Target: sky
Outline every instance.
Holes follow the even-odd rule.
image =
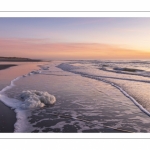
[[[82,59],[150,59],[150,18],[132,18],[134,17],[126,18],[103,17],[95,18],[58,18],[55,17],[51,18],[0,18],[0,56],[13,57],[26,57],[31,58],[59,60]]]

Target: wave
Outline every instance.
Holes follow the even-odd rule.
[[[122,68],[116,67],[112,69],[115,70],[122,71],[131,72],[143,72],[144,70],[137,69],[131,68]]]
[[[63,63],[57,66],[57,67],[65,71],[71,72],[76,74],[80,74],[81,76],[97,80],[107,83],[113,86],[118,89],[128,98],[143,112],[149,116],[150,116],[150,112],[147,110],[140,104],[131,96],[124,90],[119,86],[118,85],[114,83],[104,79],[105,78],[112,78],[110,77],[101,76],[89,75],[89,74],[78,71],[76,71],[76,67],[73,66],[73,65],[65,63]],[[148,81],[143,81],[137,80],[140,82],[146,82]],[[121,79],[120,77],[119,79]]]
[[[39,70],[34,70],[27,74],[16,78],[13,80],[11,82],[9,86],[7,86],[0,91],[0,100],[7,106],[14,110],[16,114],[16,118],[17,120],[14,126],[15,128],[14,132],[29,132],[33,130],[32,128],[33,128],[31,124],[28,121],[28,115],[29,117],[31,113],[31,109],[39,108],[43,107],[47,105],[53,105],[56,101],[56,100],[55,96],[52,95],[47,92],[43,91],[30,90],[24,91],[20,94],[20,97],[23,99],[21,100],[23,101],[12,98],[10,98],[4,93],[15,86],[15,82],[20,79],[31,75],[39,74],[43,71],[41,69]],[[45,70],[44,68],[43,70]]]
[[[98,68],[103,71],[116,73],[121,74],[133,75],[145,77],[150,77],[150,71],[148,71],[132,68],[121,68],[119,67],[109,68],[109,66],[105,65],[103,65],[102,68]]]

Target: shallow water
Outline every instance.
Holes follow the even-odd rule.
[[[105,127],[108,126],[118,129],[127,130],[133,132],[150,132],[150,117],[142,111],[132,102],[130,98],[126,97],[120,90],[110,84],[111,83],[102,82],[101,78],[107,80],[116,84],[133,97],[143,106],[149,111],[149,100],[148,102],[149,95],[144,96],[149,87],[149,77],[145,77],[134,74],[134,75],[123,73],[119,73],[101,70],[99,66],[109,63],[97,61],[67,61],[61,62],[55,61],[44,66],[48,67],[42,68],[40,74],[34,74],[23,77],[15,81],[15,86],[5,92],[5,95],[11,99],[7,99],[7,105],[14,105],[9,103],[10,100],[15,99],[17,105],[14,106],[18,115],[18,121],[15,127],[15,132],[122,132]],[[21,92],[25,90],[29,90],[46,91],[56,97],[56,101],[54,105],[47,106],[40,108],[27,109],[25,110],[21,109],[19,104],[24,102],[20,97]],[[119,67],[132,67],[128,62],[123,62],[126,66],[116,66]],[[35,65],[31,67],[28,63],[27,65],[30,68],[38,68]],[[117,62],[112,62],[111,65],[117,65]],[[142,68],[143,63],[138,69],[146,69]],[[14,76],[8,75],[8,77],[13,78]],[[143,100],[146,103],[142,103]],[[59,65],[63,63],[63,65]]]

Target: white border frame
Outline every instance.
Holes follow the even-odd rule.
[[[142,133],[98,133],[37,133],[39,134],[33,133],[0,133],[0,139],[44,139],[142,139],[150,139],[150,134]],[[106,12],[93,12],[95,11],[87,12],[78,12],[70,11],[63,12],[59,11],[47,12],[43,11],[39,12],[29,11],[31,12],[25,12],[21,11],[15,12],[8,11],[2,12],[1,10],[0,15],[0,17],[150,17],[150,12],[127,12],[123,11],[113,12],[110,11]]]

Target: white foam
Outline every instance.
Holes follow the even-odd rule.
[[[75,67],[69,64],[63,63],[57,66],[57,67],[62,69],[63,70],[71,72],[76,74],[80,74],[82,76],[94,79],[99,80],[103,82],[107,83],[113,86],[118,89],[127,97],[142,111],[149,116],[150,116],[150,112],[140,104],[131,96],[119,86],[117,85],[116,84],[104,79],[101,77],[89,74],[85,72],[86,73],[80,72],[79,72],[73,69],[77,69]]]
[[[34,90],[28,91],[24,91],[21,93],[21,97],[22,97],[24,101],[23,102],[19,100],[12,98],[7,97],[5,94],[5,92],[15,86],[15,82],[20,79],[34,74],[38,74],[41,73],[41,70],[36,70],[38,71],[33,71],[26,75],[25,75],[18,77],[11,81],[11,82],[9,86],[7,86],[0,91],[0,99],[6,106],[10,107],[15,110],[17,120],[14,126],[15,127],[15,131],[13,132],[29,132],[33,131],[33,127],[32,126],[28,121],[28,117],[30,116],[31,110],[30,108],[44,107],[46,105],[54,104],[56,100],[56,98],[52,95],[51,95],[47,92],[38,91]]]
[[[47,92],[38,91],[34,90],[26,90],[28,91],[23,91],[20,95],[20,96],[24,101],[22,105],[21,104],[21,108],[26,109],[34,108],[43,107],[46,105],[51,105],[55,103],[56,102],[56,98],[52,95],[51,95]]]
[[[117,85],[116,84],[104,79],[96,77],[92,77],[94,80],[95,79],[100,80],[113,86],[120,90],[123,94],[131,100],[139,109],[149,116],[150,116],[150,112],[147,110],[140,104],[131,96],[119,86]],[[86,75],[88,76],[84,75],[87,77],[91,78],[91,77],[91,76]]]
[[[14,86],[15,86],[14,82],[20,79],[22,77],[18,77],[16,78],[13,80],[12,80],[10,85],[8,86],[7,86],[0,91],[0,95],[1,94],[10,89]]]

